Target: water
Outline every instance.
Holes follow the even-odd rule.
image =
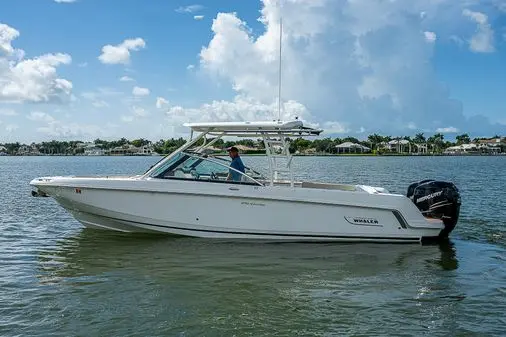
[[[336,181],[384,186],[395,192],[404,193],[409,182],[430,178],[454,180],[462,194],[461,219],[449,245],[437,246],[370,244],[297,244],[241,243],[100,232],[85,229],[49,198],[31,198],[28,183],[35,176],[68,174],[140,173],[160,158],[124,157],[0,157],[0,336],[366,336],[420,335],[441,336],[505,336],[506,332],[506,214],[503,201],[506,196],[505,157],[412,157],[408,158],[296,157],[295,163],[303,177],[324,181]],[[266,158],[244,157],[245,163],[264,162]]]

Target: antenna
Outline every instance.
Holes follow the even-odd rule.
[[[281,65],[282,59],[281,61],[282,55],[282,22],[281,9],[281,5],[279,6],[280,14],[280,21],[279,42],[279,63],[278,76],[279,74],[278,83],[278,121],[280,121],[281,117],[281,83],[282,79],[281,72]]]

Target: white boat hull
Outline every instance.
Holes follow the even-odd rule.
[[[53,177],[36,179],[31,182],[40,192],[52,197],[81,223],[88,227],[126,232],[153,232],[184,236],[230,239],[249,239],[295,241],[362,241],[385,242],[419,242],[424,238],[438,236],[444,226],[440,220],[430,221],[422,216],[414,204],[406,196],[383,193],[372,193],[301,188],[242,185],[222,183],[168,180],[131,178],[89,178]]]

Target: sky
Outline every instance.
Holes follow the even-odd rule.
[[[395,136],[413,135],[422,131],[427,137],[440,131],[448,140],[463,132],[473,137],[506,135],[506,0],[203,0],[199,2],[175,0],[5,0],[0,5],[0,142],[37,142],[49,140],[82,140],[130,138],[163,139],[188,135],[188,131],[182,124],[186,122],[272,120],[278,118],[279,72],[281,68],[281,120],[299,118],[309,125],[324,129],[323,137],[356,137],[362,140],[372,133]],[[282,24],[281,64],[279,68],[280,20]]]

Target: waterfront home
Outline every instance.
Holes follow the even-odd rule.
[[[460,144],[462,145],[452,146],[445,149],[444,154],[469,154],[478,153],[478,146],[475,144]]]
[[[41,154],[35,144],[35,143],[30,144],[32,145],[24,145],[20,146],[17,152],[17,155],[27,156],[28,155],[41,155]]]
[[[407,146],[408,151],[406,152],[411,153],[411,144],[408,140],[404,139],[394,139],[385,144],[385,146],[388,150],[399,153],[405,152]]]
[[[107,154],[112,155],[133,155],[137,153],[139,148],[138,148],[131,144],[124,144],[126,145],[119,146],[111,149],[106,152]]]
[[[155,152],[151,143],[148,144],[143,146],[139,148],[138,149],[137,153],[134,154],[138,155],[154,155],[155,153]]]
[[[150,143],[141,147],[137,147],[131,144],[126,144],[122,146],[119,146],[109,150],[105,151],[106,156],[107,155],[138,155],[142,156],[151,155],[155,155],[156,153],[154,150],[153,145]]]
[[[502,138],[498,137],[499,138],[485,139],[481,139],[477,141],[477,145],[478,149],[482,152],[493,153],[498,153],[505,152],[506,148],[506,138]]]
[[[337,149],[338,153],[347,153],[345,152],[352,153],[350,152],[356,153],[361,152],[359,153],[369,152],[372,150],[368,147],[364,146],[363,145],[351,142],[345,142],[334,147]]]
[[[7,148],[3,146],[0,146],[0,156],[4,156],[7,155]]]
[[[98,147],[94,147],[90,148],[86,148],[84,151],[84,155],[89,156],[101,156],[105,155],[105,151],[102,149]]]
[[[413,144],[416,150],[416,153],[421,154],[426,154],[428,151],[428,144],[426,143],[415,143]]]

